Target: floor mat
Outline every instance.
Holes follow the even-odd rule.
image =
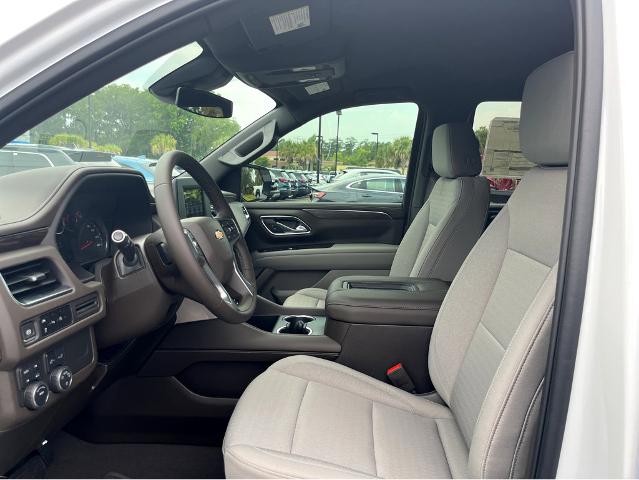
[[[104,478],[113,472],[129,478],[224,478],[224,472],[221,448],[200,446],[149,444],[100,444],[88,443],[66,433],[62,432],[49,440],[55,458],[47,471],[47,478]]]

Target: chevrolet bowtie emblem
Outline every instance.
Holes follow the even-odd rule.
[[[224,234],[221,230],[217,230],[216,229],[215,234],[216,239],[220,240],[224,238]]]

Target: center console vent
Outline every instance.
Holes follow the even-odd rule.
[[[97,294],[91,294],[90,296],[84,297],[77,301],[73,305],[74,315],[75,321],[81,320],[88,317],[93,314],[99,311],[100,306],[99,299]]]
[[[0,275],[13,297],[20,303],[24,305],[33,305],[69,292],[72,290],[61,282],[55,269],[51,261],[47,259],[41,259],[34,261],[0,270]]]

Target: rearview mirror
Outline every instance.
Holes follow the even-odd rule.
[[[202,116],[214,118],[231,118],[233,111],[233,105],[232,101],[207,91],[194,89],[189,87],[178,87],[175,99],[175,105],[185,110]]]

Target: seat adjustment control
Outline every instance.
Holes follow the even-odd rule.
[[[38,410],[45,406],[49,397],[49,389],[45,382],[38,381],[28,385],[24,392],[24,402],[26,407],[31,410]]]
[[[50,381],[51,389],[56,393],[61,393],[68,390],[71,386],[73,378],[73,374],[69,367],[65,366],[59,366],[54,368],[50,375]]]

